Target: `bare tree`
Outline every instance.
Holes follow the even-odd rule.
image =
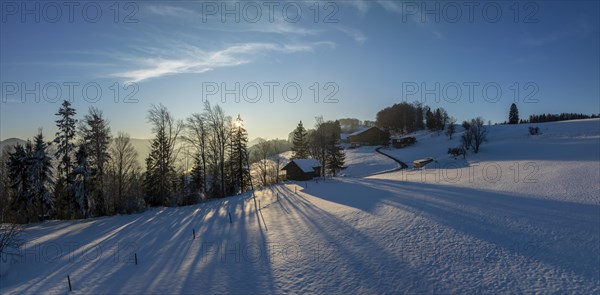
[[[279,183],[280,182],[279,175],[282,167],[281,162],[282,157],[278,154],[286,150],[281,140],[274,140],[272,144],[272,148],[274,151],[275,155],[273,164],[274,168],[272,172],[274,175],[275,183]]]
[[[257,144],[257,148],[254,151],[258,160],[256,167],[258,168],[259,178],[261,185],[265,186],[269,185],[268,174],[269,176],[270,165],[272,161],[268,159],[272,154],[272,150],[271,143],[263,139]]]
[[[456,121],[457,120],[453,117],[449,117],[448,119],[447,126],[446,134],[448,135],[450,140],[451,140],[453,135],[456,131],[456,125],[455,127]]]
[[[225,115],[221,107],[217,105],[212,107],[207,100],[204,107],[206,118],[210,131],[210,135],[208,145],[209,149],[211,166],[213,172],[212,189],[216,185],[220,186],[213,192],[217,194],[221,197],[225,195],[225,160],[227,144],[231,133],[230,128],[231,121]]]
[[[128,203],[125,199],[132,196],[132,192],[131,190],[136,177],[140,170],[140,165],[137,160],[138,154],[137,152],[131,143],[129,135],[120,131],[114,139],[109,151],[110,156],[109,167],[112,183],[114,189],[113,193],[115,196],[108,200],[106,205],[111,209],[107,210],[110,215],[117,209],[122,209],[123,204]]]
[[[15,250],[19,249],[23,243],[23,241],[20,236],[22,231],[22,227],[20,225],[12,223],[0,223],[0,255],[7,254],[8,249],[11,248]]]
[[[484,119],[480,117],[471,120],[471,125],[470,132],[472,135],[472,139],[471,144],[474,153],[478,153],[480,146],[483,142],[487,140],[486,135],[487,137],[487,131],[484,125]]]
[[[201,188],[203,193],[206,193],[207,181],[207,154],[209,134],[208,118],[203,114],[195,113],[186,119],[185,130],[182,139],[196,151],[194,157],[197,157],[202,166],[202,183]]]

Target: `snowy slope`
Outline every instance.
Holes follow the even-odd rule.
[[[346,168],[343,173],[346,177],[363,177],[395,169],[399,166],[394,161],[382,155],[375,152],[375,146],[365,146],[352,149],[345,149],[345,164]]]
[[[181,208],[159,208],[134,215],[65,222],[54,221],[29,226],[24,234],[29,242],[21,257],[4,257],[0,265],[0,294],[67,293],[66,275],[70,275],[75,294],[218,293],[253,294],[259,293],[362,294],[419,293],[564,293],[591,294],[600,292],[600,170],[600,120],[579,121],[538,124],[543,134],[535,137],[527,135],[527,126],[491,126],[489,140],[478,155],[469,155],[466,160],[449,158],[445,153],[449,145],[447,137],[422,134],[417,145],[423,148],[391,150],[401,160],[407,162],[427,156],[436,157],[440,166],[359,177],[346,177],[278,185],[256,192],[256,200],[248,194]],[[358,175],[372,168],[375,157],[365,148],[352,151],[348,158]],[[482,167],[497,167],[503,174],[497,181],[490,172],[484,175]],[[516,167],[522,168],[517,178],[511,173]],[[371,171],[386,169],[382,159],[381,166]],[[134,263],[133,253],[137,253],[138,265]],[[198,239],[191,239],[194,229]]]
[[[380,176],[383,178],[432,183],[447,184],[514,192],[523,195],[534,195],[538,197],[559,200],[566,200],[594,204],[598,203],[600,172],[600,119],[591,119],[549,123],[488,126],[488,142],[483,143],[479,154],[468,153],[466,161],[459,157],[455,159],[447,154],[447,149],[458,145],[459,134],[450,141],[447,136],[432,134],[422,134],[417,144],[403,149],[391,149],[384,151],[407,163],[426,157],[433,157],[437,162],[429,164],[422,170],[411,169]],[[529,135],[528,126],[539,126],[541,134],[534,136]]]

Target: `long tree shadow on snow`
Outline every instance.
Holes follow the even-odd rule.
[[[419,214],[474,237],[494,244],[507,251],[514,251],[514,245],[528,245],[528,249],[519,253],[530,259],[539,260],[594,280],[599,280],[600,270],[598,266],[600,262],[600,205],[584,204],[514,195],[498,192],[481,190],[463,187],[425,183],[403,182],[391,180],[369,179],[338,179],[338,182],[329,182],[311,183],[303,192],[322,199],[373,213],[380,206],[390,205]]]
[[[367,235],[333,214],[316,206],[292,190],[284,186],[276,186],[272,189],[283,196],[275,207],[290,215],[286,220],[288,228],[293,228],[295,232],[306,228],[307,240],[313,239],[330,250],[322,257],[307,257],[294,263],[309,264],[313,261],[317,262],[313,271],[317,273],[311,282],[305,276],[303,284],[312,288],[301,292],[316,293],[376,293],[386,290],[392,293],[408,292],[419,293],[429,293],[442,292],[442,290],[436,290],[434,284],[427,279],[427,274],[413,267],[394,254]],[[369,251],[365,252],[363,247],[368,247]],[[345,271],[340,274],[335,273],[341,270]],[[315,247],[319,245],[303,245]],[[303,265],[298,267],[303,270]]]
[[[72,251],[79,254],[72,258],[66,255],[44,267],[31,267],[31,263],[45,263],[29,260],[25,263],[13,265],[12,272],[29,271],[39,272],[34,281],[28,281],[20,291],[30,293],[66,290],[65,278],[70,274],[74,290],[92,293],[126,294],[131,293],[177,293],[184,292],[231,293],[240,290],[255,292],[273,291],[272,276],[267,264],[254,263],[243,265],[234,261],[240,254],[230,255],[229,262],[222,262],[220,252],[208,257],[199,245],[209,242],[219,242],[221,247],[232,247],[232,244],[245,245],[264,242],[262,230],[257,232],[245,230],[246,224],[255,222],[244,210],[245,198],[233,197],[206,204],[179,208],[157,208],[138,214],[123,216],[119,219],[103,218],[66,222],[57,226],[51,224],[44,230],[45,225],[33,229],[31,239],[45,238],[44,232],[54,234],[39,244],[40,249],[64,241],[73,244]],[[89,246],[104,250],[98,255],[87,259],[82,255]],[[229,224],[227,212],[231,212],[235,223]],[[138,255],[139,265],[134,265],[133,253]],[[196,230],[197,240],[192,240],[192,229]],[[17,284],[26,283],[17,279],[12,283]],[[118,249],[126,244],[129,249]],[[63,230],[54,233],[53,228]],[[216,287],[215,282],[224,282]],[[242,276],[249,279],[242,281]]]

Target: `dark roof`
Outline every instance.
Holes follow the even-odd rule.
[[[361,134],[373,128],[378,128],[373,126],[372,127],[368,127],[362,128],[348,135],[348,137],[351,136],[356,136]]]
[[[314,172],[315,168],[320,168],[321,166],[320,162],[318,160],[314,159],[295,159],[297,160],[293,160],[284,167],[282,169],[286,170],[286,167],[292,163],[295,163],[303,172],[307,173]]]

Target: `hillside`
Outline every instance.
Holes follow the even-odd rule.
[[[15,138],[10,138],[0,141],[0,151],[4,150],[5,147],[12,146],[16,145],[17,143],[24,144],[26,143],[26,141],[21,139]]]
[[[68,293],[67,274],[71,280],[75,294],[259,293],[362,294],[407,293],[561,293],[592,294],[600,292],[600,169],[600,119],[537,124],[542,134],[530,137],[526,125],[489,126],[489,139],[478,154],[455,160],[446,154],[447,148],[457,144],[445,136],[423,132],[416,134],[419,143],[411,147],[385,151],[408,163],[423,157],[433,157],[438,161],[424,168],[377,174],[397,167],[396,163],[374,152],[369,146],[348,151],[346,176],[305,182],[288,182],[251,193],[179,208],[155,208],[140,214],[72,221],[54,221],[29,225],[24,234],[27,243],[20,256],[5,256],[0,262],[1,294]]]

